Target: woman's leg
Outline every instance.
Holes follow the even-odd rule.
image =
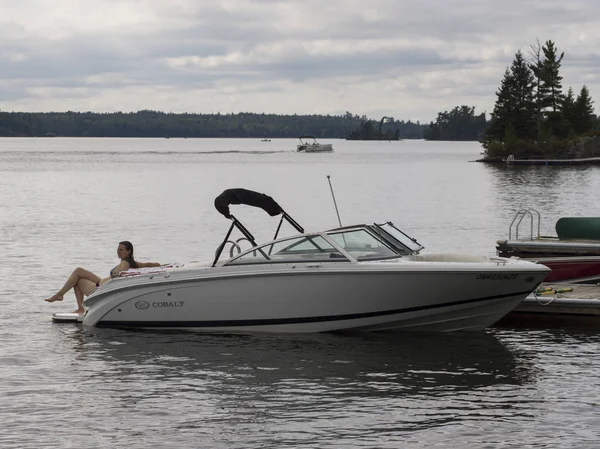
[[[79,283],[73,287],[75,295],[78,308],[72,313],[84,313],[83,302],[84,297],[83,293],[79,287]]]
[[[85,312],[83,305],[84,295],[88,296],[90,292],[96,288],[96,284],[90,280],[81,278],[73,288],[75,293],[78,308],[72,313],[78,313],[80,314]]]
[[[48,302],[61,301],[66,293],[76,285],[80,279],[87,279],[95,284],[102,279],[89,271],[82,268],[78,266],[72,273],[67,280],[63,287],[55,294],[49,298],[44,300]]]

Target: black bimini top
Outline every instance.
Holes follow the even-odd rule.
[[[225,189],[214,201],[214,203],[216,210],[227,218],[231,218],[229,207],[229,205],[236,204],[242,204],[261,208],[271,216],[275,216],[284,212],[277,202],[271,197],[265,194],[241,188]]]

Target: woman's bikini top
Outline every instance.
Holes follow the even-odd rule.
[[[117,270],[120,267],[121,263],[119,263],[119,264],[112,269],[111,268],[110,274],[110,278],[115,277],[118,275]],[[126,261],[130,264],[130,267],[128,268],[138,268],[138,267],[137,263],[133,262],[133,263],[129,260]]]
[[[110,276],[111,278],[116,276],[117,274],[117,269],[119,268],[120,264],[118,264],[118,265],[114,267],[114,268],[110,270]]]

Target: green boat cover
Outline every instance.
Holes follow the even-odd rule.
[[[559,240],[600,240],[600,217],[562,217],[557,222],[555,226],[556,232]]]

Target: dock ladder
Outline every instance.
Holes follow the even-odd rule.
[[[528,216],[530,220],[530,240],[539,239],[540,237],[540,224],[541,218],[540,213],[535,209],[531,208],[529,209],[522,209],[517,212],[510,225],[509,230],[509,240],[513,240],[512,239],[513,226],[515,231],[515,239],[519,239],[519,228],[524,218]],[[534,237],[534,224],[537,218],[537,235],[538,236]]]

